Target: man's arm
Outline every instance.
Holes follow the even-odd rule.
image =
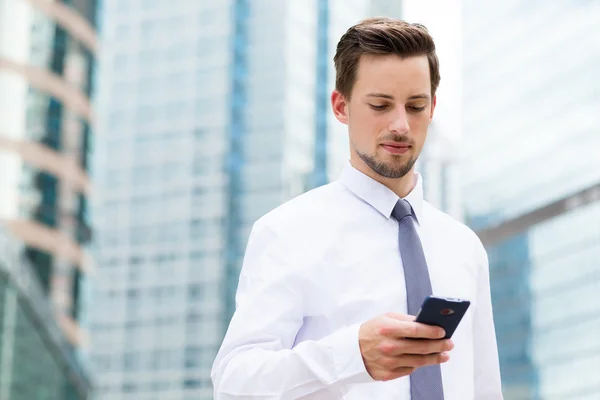
[[[247,398],[260,399],[295,399],[322,391],[337,393],[348,383],[371,380],[366,370],[360,352],[358,334],[360,325],[348,327],[316,341],[305,341],[294,347],[295,338],[303,323],[305,314],[303,308],[308,299],[303,296],[304,282],[302,271],[302,259],[297,248],[292,248],[273,232],[258,222],[253,228],[246,251],[236,298],[237,308],[213,366],[212,375],[215,400]]]
[[[489,274],[489,265],[487,253],[481,242],[477,238],[476,243],[475,256],[479,266],[477,289],[477,297],[476,306],[474,312],[473,328],[474,348],[474,369],[475,399],[496,400],[502,400],[503,398],[496,337],[492,309]]]

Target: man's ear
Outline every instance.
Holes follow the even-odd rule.
[[[431,123],[433,119],[434,111],[436,106],[437,100],[437,95],[434,95],[432,101],[431,109],[430,114],[430,118],[429,123]]]
[[[338,90],[334,90],[331,95],[331,103],[334,114],[338,121],[342,122],[344,124],[348,124],[348,107],[347,102],[345,98]]]

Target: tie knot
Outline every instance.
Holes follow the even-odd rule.
[[[399,199],[394,208],[392,212],[392,216],[398,221],[399,221],[405,217],[413,214],[412,212],[412,208],[409,202],[408,201],[403,199]]]

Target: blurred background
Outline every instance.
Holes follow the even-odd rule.
[[[426,24],[437,43],[442,75],[436,115],[418,169],[425,178],[426,199],[476,230],[488,251],[505,399],[600,399],[600,78],[600,1],[351,0],[0,0],[0,400],[65,399],[212,399],[209,371],[234,308],[233,296],[249,230],[257,218],[292,197],[337,178],[348,155],[347,133],[330,112],[329,97],[334,84],[333,56],[338,39],[349,26],[368,16],[391,16]]]

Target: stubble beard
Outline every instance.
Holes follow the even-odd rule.
[[[376,155],[369,155],[356,151],[357,154],[367,166],[380,176],[391,179],[396,179],[401,178],[408,174],[412,169],[416,162],[416,158],[411,158],[405,163],[397,166],[377,160]],[[393,156],[397,158],[401,156]]]

